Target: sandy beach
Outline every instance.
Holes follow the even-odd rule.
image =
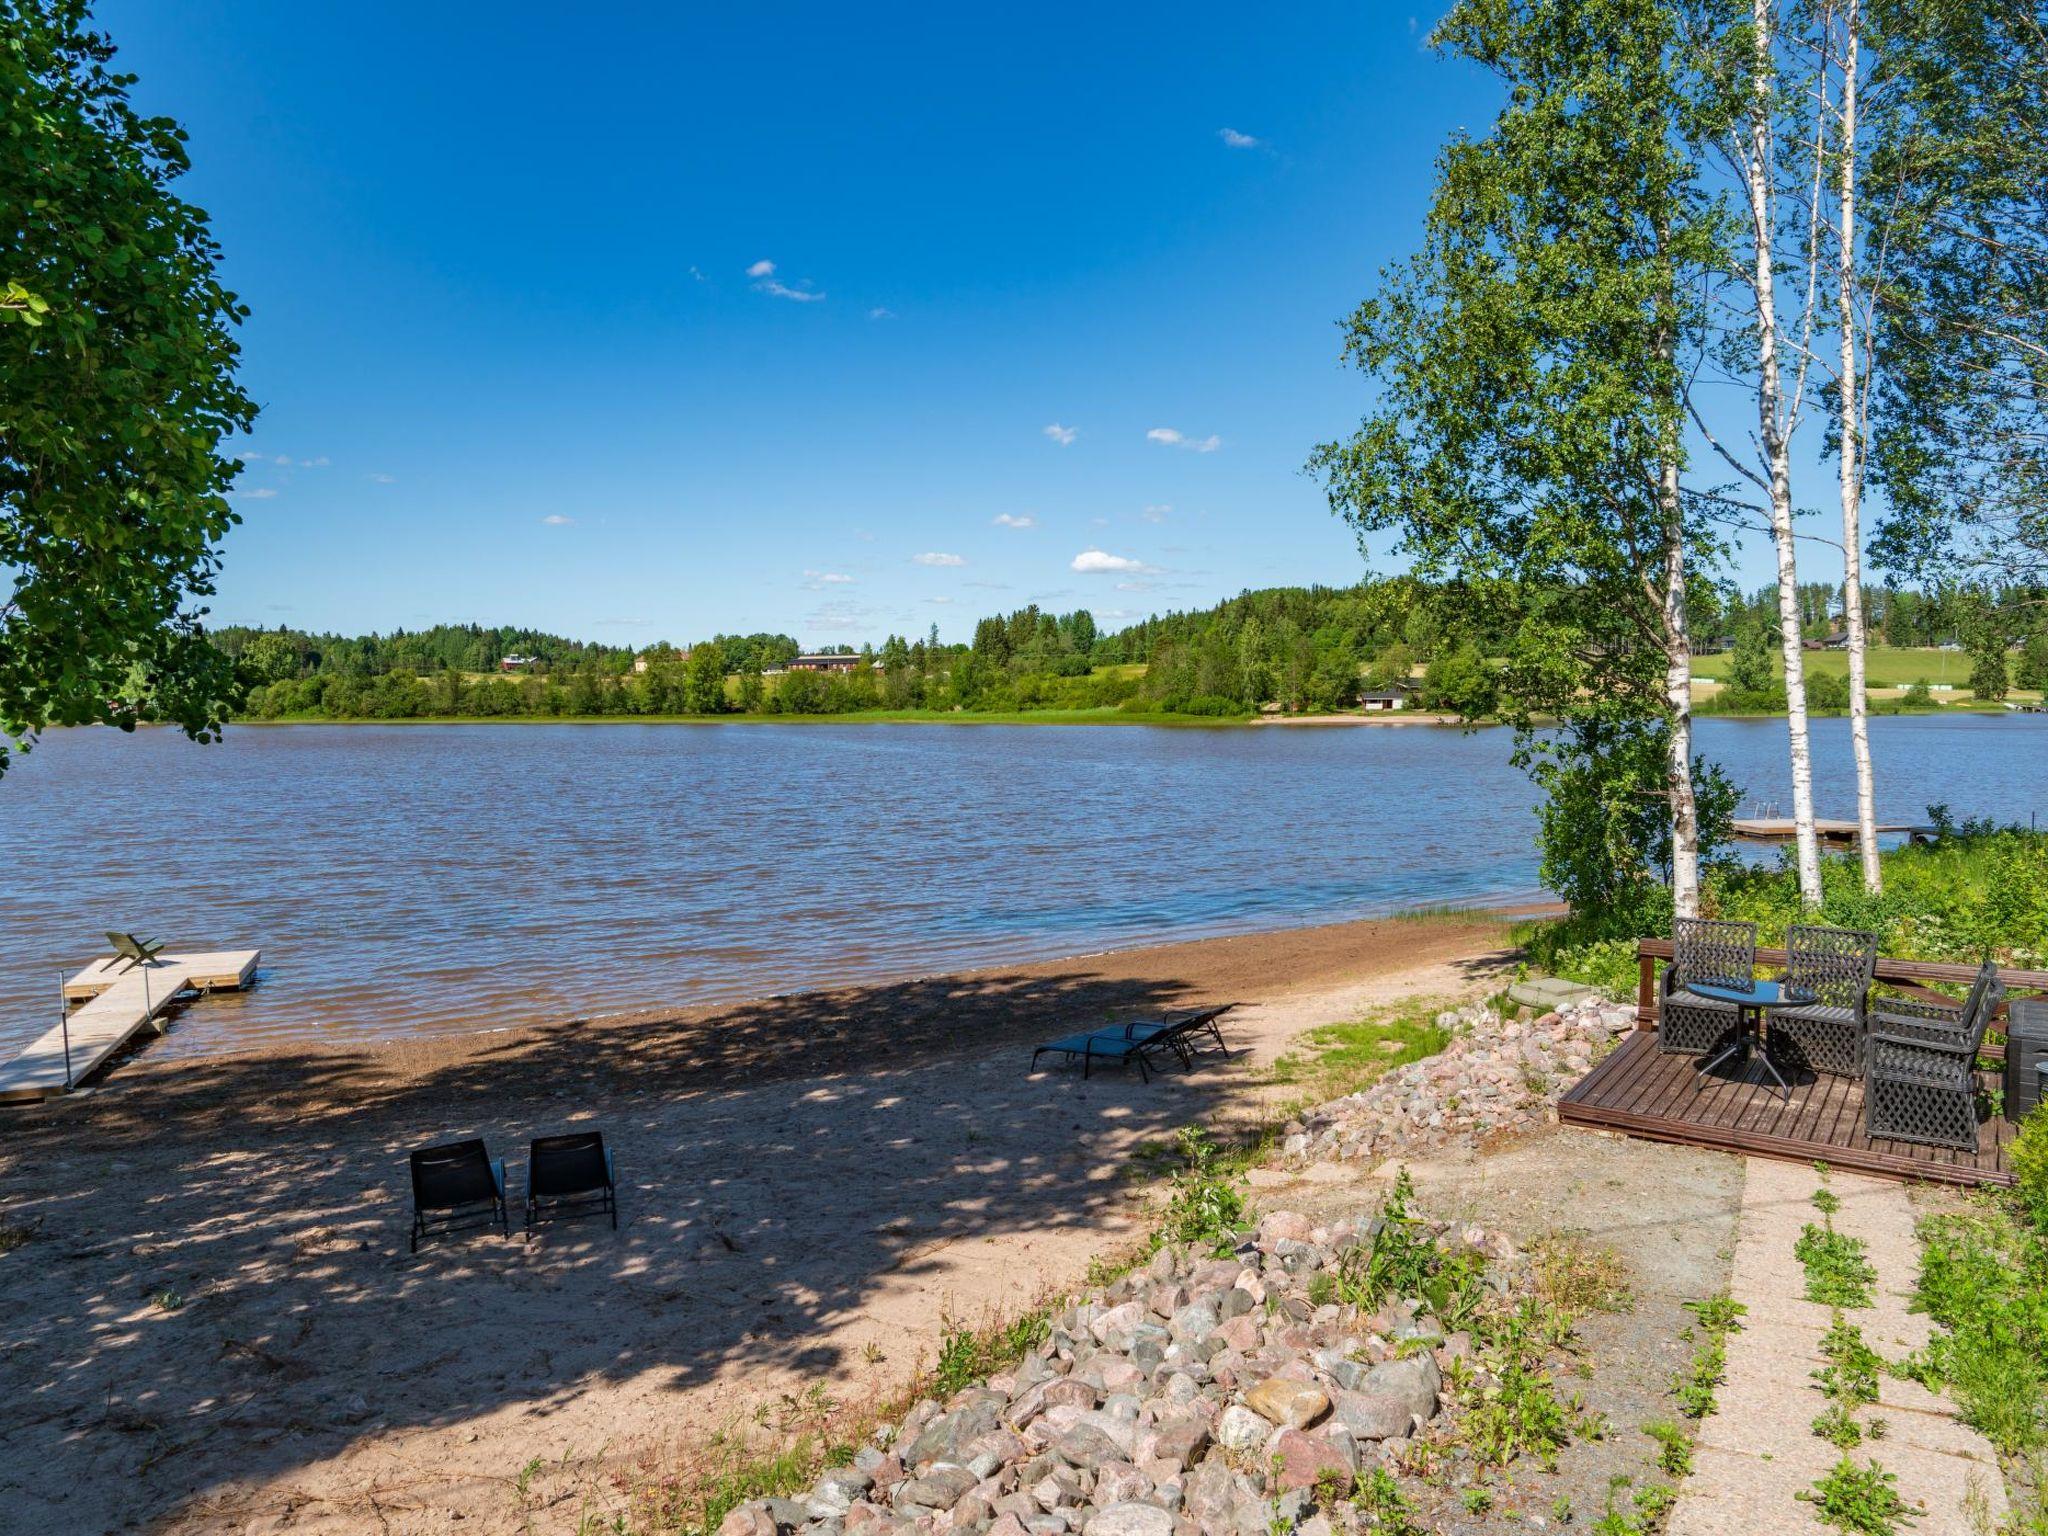
[[[91,1096],[0,1116],[0,1225],[28,1236],[0,1259],[9,1326],[0,1364],[0,1505],[26,1529],[175,1531],[561,1531],[623,1507],[627,1488],[685,1459],[715,1431],[786,1425],[824,1397],[843,1402],[894,1392],[935,1349],[944,1315],[979,1322],[1081,1281],[1089,1263],[1141,1234],[1144,1195],[1125,1174],[1131,1148],[1185,1123],[1259,1112],[1259,1072],[1301,1031],[1404,998],[1465,998],[1499,985],[1507,932],[1498,920],[1467,916],[1380,921],[1188,943],[702,1008],[343,1050],[128,1062]],[[602,1128],[620,1163],[622,1226],[558,1225],[530,1245],[489,1235],[407,1252],[409,1149],[476,1134],[507,1160],[516,1197],[529,1137],[584,1125]],[[1096,1023],[1227,1001],[1232,1061],[1154,1078],[1027,1070],[1029,1044]]]

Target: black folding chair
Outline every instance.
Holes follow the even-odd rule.
[[[538,1220],[544,1215],[548,1218],[609,1214],[614,1231],[618,1225],[614,1159],[597,1131],[536,1138],[530,1145],[525,1221],[526,1237],[530,1241]]]
[[[116,958],[126,962],[116,974],[125,974],[128,970],[152,964],[165,945],[164,941],[141,941],[130,933],[106,931],[106,936],[116,953]]]
[[[411,1237],[412,1252],[430,1231],[442,1233],[480,1228],[495,1222],[503,1235],[509,1235],[504,1161],[490,1159],[484,1141],[477,1139],[414,1151],[410,1156],[415,1209]]]

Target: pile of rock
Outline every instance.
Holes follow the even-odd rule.
[[[879,1533],[986,1533],[990,1536],[1262,1536],[1277,1528],[1316,1533],[1358,1526],[1367,1518],[1347,1500],[1356,1479],[1382,1463],[1394,1463],[1438,1412],[1444,1366],[1473,1354],[1469,1336],[1445,1333],[1412,1297],[1369,1311],[1341,1302],[1333,1282],[1347,1252],[1378,1233],[1377,1215],[1322,1228],[1298,1213],[1274,1212],[1227,1258],[1195,1249],[1160,1249],[1146,1266],[1055,1316],[1044,1341],[1015,1365],[943,1403],[925,1400],[800,1498],[755,1500],[730,1512],[720,1536],[875,1536]],[[1505,1285],[1519,1262],[1503,1235],[1468,1227],[1444,1239],[1486,1251],[1496,1279]]]
[[[1528,1124],[1551,1116],[1556,1098],[1584,1074],[1615,1037],[1635,1024],[1635,1007],[1595,997],[1530,1019],[1506,1018],[1484,1003],[1438,1014],[1438,1024],[1454,1033],[1449,1045],[1437,1055],[1392,1071],[1363,1092],[1321,1105],[1285,1129],[1281,1155],[1295,1163],[1378,1158]]]

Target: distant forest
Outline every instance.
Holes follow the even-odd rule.
[[[683,646],[661,643],[638,650],[579,641],[530,629],[457,625],[356,637],[232,626],[214,632],[214,643],[235,662],[244,719],[368,719],[850,713],[880,710],[1003,713],[1057,710],[1230,717],[1266,710],[1317,712],[1352,707],[1364,691],[1403,687],[1416,705],[1471,715],[1486,714],[1502,639],[1479,616],[1501,608],[1399,576],[1348,587],[1284,587],[1249,591],[1205,609],[1162,614],[1114,631],[1101,631],[1088,609],[1057,615],[1032,606],[980,620],[968,645],[890,635],[879,645],[825,648],[858,659],[850,671],[785,671],[803,648],[783,634],[718,635]],[[1866,592],[1876,639],[1898,648],[1959,643],[1972,653],[1972,683],[1984,694],[2048,684],[2048,637],[2039,593],[1953,598],[1880,588]],[[1700,651],[1736,650],[1739,667],[1735,707],[1771,708],[1771,683],[1764,654],[1776,624],[1775,588],[1748,595],[1707,590],[1693,608]],[[1813,639],[1831,634],[1840,603],[1836,588],[1817,584],[1801,589],[1802,621]],[[500,671],[507,658],[523,658],[515,674]]]

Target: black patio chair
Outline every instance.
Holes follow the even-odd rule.
[[[1700,996],[1689,989],[1697,983],[1742,988],[1754,979],[1757,930],[1754,923],[1679,917],[1673,923],[1674,960],[1665,968],[1660,984],[1657,1027],[1657,1048],[1666,1053],[1702,1055],[1722,1045],[1738,1027],[1739,1011],[1735,1004]]]
[[[123,974],[138,967],[152,965],[165,946],[165,941],[145,941],[137,939],[133,934],[108,930],[106,936],[118,959],[126,962],[115,974]]]
[[[568,1219],[588,1215],[609,1215],[614,1231],[618,1225],[614,1159],[597,1131],[537,1138],[530,1144],[524,1233],[530,1242],[539,1219]]]
[[[1805,995],[1808,1000],[1766,1009],[1767,1049],[1781,1068],[1852,1078],[1863,1074],[1869,998],[1879,940],[1873,933],[1814,925],[1792,925],[1787,932],[1788,963],[1782,979],[1787,988]]]
[[[1988,1026],[2004,998],[2004,984],[1994,963],[1986,960],[1960,1009],[1914,999],[1885,999],[1876,1005],[1866,1046],[1865,1098],[1867,1134],[1873,1139],[1897,1140],[1976,1151],[1978,1144],[1976,1063]]]
[[[422,1238],[430,1234],[478,1229],[495,1222],[503,1235],[509,1235],[504,1161],[490,1159],[484,1141],[478,1139],[421,1149],[410,1154],[414,1203],[411,1248],[415,1253]]]

